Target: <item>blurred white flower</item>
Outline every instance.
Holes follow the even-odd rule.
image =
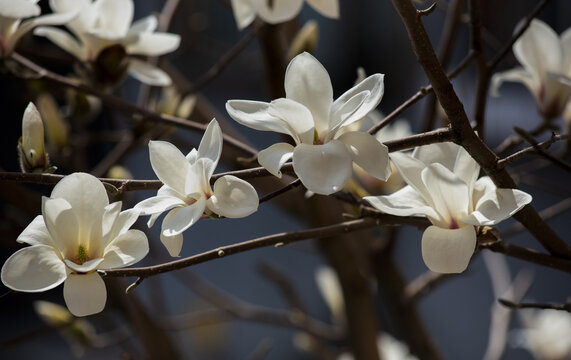
[[[176,34],[155,32],[158,22],[156,16],[152,15],[138,20],[133,23],[134,5],[132,0],[50,0],[50,7],[56,14],[74,11],[80,13],[77,17],[66,25],[73,35],[61,29],[53,27],[39,27],[33,32],[37,35],[44,36],[81,61],[90,62],[95,60],[102,50],[114,45],[119,45],[123,47],[127,55],[159,56],[176,50],[180,43],[180,36]],[[151,85],[162,86],[170,85],[171,79],[167,74],[155,66],[132,57],[128,57],[128,71],[130,75],[141,81]]]
[[[378,335],[377,340],[377,345],[381,359],[386,360],[419,360],[416,356],[410,354],[408,346],[393,337],[387,333],[383,333]],[[349,353],[343,353],[337,357],[337,360],[353,360],[354,356]]]
[[[13,51],[15,46],[20,38],[35,27],[42,25],[59,25],[67,23],[77,15],[77,11],[63,12],[59,14],[52,14],[40,16],[41,10],[37,4],[38,0],[0,0],[0,59],[10,56]],[[33,18],[25,21],[21,19]]]
[[[326,266],[322,266],[317,269],[315,273],[315,278],[319,291],[330,310],[334,320],[336,323],[341,324],[345,322],[345,303],[340,283],[337,275],[333,268]]]
[[[85,173],[74,173],[63,178],[54,188],[50,198],[44,197],[42,203],[42,215],[37,216],[16,240],[31,245],[16,251],[4,264],[1,271],[1,281],[8,287],[16,291],[31,292],[43,292],[64,283],[64,299],[71,313],[77,316],[87,316],[102,311],[106,302],[106,290],[104,282],[96,270],[129,266],[141,260],[148,253],[148,243],[144,232],[129,229],[139,216],[139,211],[132,209],[120,212],[121,202],[109,203],[104,186],[97,178]]]
[[[533,355],[535,359],[542,360],[564,360],[571,359],[571,314],[565,311],[547,309],[543,310],[523,310],[520,312],[526,329],[520,329],[514,332],[516,344],[529,350]]]
[[[231,0],[233,12],[238,28],[241,30],[251,24],[258,15],[266,23],[274,24],[290,20],[296,16],[301,10],[304,0]],[[309,5],[324,16],[335,19],[339,18],[339,5],[338,0],[305,0]]]
[[[352,163],[354,162],[374,177],[384,180],[391,174],[387,148],[368,133],[359,131],[343,132],[343,128],[363,118],[379,104],[384,92],[383,74],[373,74],[333,101],[333,90],[329,75],[324,67],[310,54],[302,53],[294,58],[289,64],[285,76],[285,86],[286,98],[280,98],[269,103],[244,100],[229,100],[226,104],[226,110],[233,119],[244,125],[257,130],[278,132],[289,135],[293,138],[296,146],[286,143],[277,143],[258,153],[258,162],[275,176],[281,177],[280,169],[285,162],[292,158],[294,171],[308,190],[314,193],[328,195],[342,189],[352,175]]]
[[[422,239],[422,255],[425,263],[431,271],[443,273],[459,273],[465,270],[475,249],[477,240],[475,226],[484,225],[494,225],[514,214],[533,199],[530,195],[520,190],[497,188],[489,177],[478,178],[480,167],[464,148],[452,143],[439,143],[416,148],[411,156],[404,153],[392,153],[391,159],[408,185],[393,194],[385,196],[369,196],[364,199],[383,212],[399,216],[424,215],[434,224],[424,231]]]
[[[149,141],[149,147],[150,159],[153,170],[164,185],[158,191],[156,196],[144,200],[136,205],[135,209],[141,210],[141,215],[152,215],[147,225],[151,227],[162,212],[169,211],[163,220],[160,238],[171,256],[178,256],[181,250],[183,241],[183,232],[195,223],[204,215],[208,216],[214,214],[230,218],[239,218],[248,216],[257,210],[259,200],[255,189],[247,182],[234,176],[226,175],[216,180],[213,191],[210,185],[210,179],[216,167],[220,157],[222,148],[222,133],[217,121],[213,119],[208,126],[197,150],[193,148],[186,157],[173,144],[163,141]]]
[[[526,86],[534,96],[539,112],[547,119],[555,118],[561,115],[571,96],[571,29],[566,30],[560,37],[547,24],[535,18],[521,37],[513,44],[513,53],[522,66],[503,72],[495,74],[492,78],[491,85],[492,94],[497,94],[499,86],[505,81],[513,81],[520,82]]]

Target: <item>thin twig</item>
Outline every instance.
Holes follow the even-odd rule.
[[[500,298],[498,301],[501,304],[509,308],[523,309],[523,308],[546,309],[559,310],[564,311],[571,312],[571,303],[561,304],[550,304],[528,303],[516,303],[512,301],[505,299]]]
[[[571,274],[571,260],[566,259],[547,254],[541,253],[535,250],[519,246],[503,241],[496,241],[496,242],[484,244],[480,244],[480,249],[486,249],[500,253],[532,263],[543,266],[563,271]]]
[[[571,139],[571,135],[568,134],[564,135],[560,135],[553,133],[550,139],[540,143],[536,143],[535,146],[531,146],[527,148],[521,150],[517,152],[498,161],[498,166],[503,168],[516,161],[530,154],[537,153],[536,147],[540,147],[541,149],[546,150],[554,143],[558,141],[567,139]]]
[[[260,198],[259,203],[262,203],[274,198],[284,193],[301,185],[301,179],[297,179],[285,186]]]
[[[544,150],[542,146],[539,145],[532,135],[521,128],[517,127],[514,127],[514,130],[526,141],[531,144],[533,148],[538,154],[547,159],[564,170],[571,172],[571,164],[568,163],[550,154]],[[552,138],[556,136],[555,133],[552,133]]]

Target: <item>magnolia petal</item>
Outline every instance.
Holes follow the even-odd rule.
[[[253,22],[256,16],[255,8],[249,0],[230,0],[235,20],[237,24],[238,29],[241,30],[243,29]]]
[[[292,135],[292,128],[283,119],[270,115],[268,111],[270,104],[265,102],[242,100],[229,100],[226,104],[226,109],[228,113],[234,120],[243,125],[256,130],[265,131],[272,131],[288,135]]]
[[[161,232],[160,239],[161,241],[169,253],[170,256],[174,257],[178,257],[182,248],[183,242],[183,237],[182,233],[180,234],[175,235],[171,236],[166,236],[162,233]]]
[[[284,86],[285,86],[286,97],[304,105],[311,111],[313,117],[315,128],[319,134],[328,132],[329,126],[329,117],[330,111],[333,101],[333,93],[331,81],[327,71],[320,62],[307,52],[303,52],[291,60],[286,70]]]
[[[266,22],[273,24],[284,22],[292,19],[299,13],[303,4],[303,0],[274,0],[270,3],[266,0],[255,0],[258,13],[258,15]]]
[[[452,171],[455,174],[468,185],[468,191],[471,195],[473,188],[476,181],[479,176],[480,170],[480,166],[464,148],[458,145],[454,144],[454,145],[458,146],[457,156],[456,157],[454,167]]]
[[[198,158],[194,164],[192,164],[186,178],[185,189],[186,199],[195,199],[211,193],[210,178],[214,171],[214,163],[208,158]]]
[[[341,106],[331,110],[329,125],[329,130],[324,140],[326,142],[334,138],[336,134],[341,127],[349,126],[356,121],[363,119],[361,118],[357,118],[353,116],[371,93],[368,91],[362,91],[341,104]]]
[[[289,133],[295,141],[297,143],[305,143],[312,144],[314,139],[314,125],[311,113],[304,105],[290,99],[284,98],[280,98],[271,102],[267,111],[269,115],[282,119],[287,124],[290,131]]]
[[[105,30],[118,35],[119,36],[126,36],[133,19],[134,9],[133,0],[98,0],[93,3],[93,11],[98,14],[98,28]]]
[[[101,312],[105,306],[107,293],[104,281],[98,273],[94,272],[86,274],[70,274],[64,283],[64,298],[69,311],[76,316],[86,316]]]
[[[1,272],[1,279],[4,285],[16,291],[31,292],[39,292],[48,290],[53,288],[64,282],[67,276],[66,267],[64,263],[58,255],[57,251],[53,247],[46,245],[33,245],[19,250],[10,256],[3,265]]]
[[[468,192],[468,187],[466,183],[440,163],[434,163],[429,165],[422,171],[421,176],[423,181],[430,193],[433,208],[440,214],[439,219],[431,219],[432,222],[439,226],[449,228],[454,228],[459,226],[458,221],[466,216],[469,210],[469,199],[471,195]]]
[[[66,27],[70,29],[76,35],[83,33],[94,27],[94,24],[97,19],[97,13],[92,9],[93,4],[93,0],[49,0],[50,8],[57,13],[62,13],[74,11],[78,11],[78,16],[70,22],[66,24]]]
[[[339,17],[339,0],[306,0],[308,4],[321,14],[329,18],[338,19]]]
[[[497,73],[492,76],[490,88],[490,93],[494,96],[499,96],[499,88],[503,83],[504,81],[519,82],[526,86],[535,97],[537,97],[540,87],[540,79],[521,67],[519,67],[503,72]]]
[[[102,237],[104,238],[108,237],[119,214],[121,210],[122,202],[118,201],[108,205],[105,209],[102,222]]]
[[[533,74],[539,78],[542,78],[546,72],[552,72],[559,73],[562,65],[562,57],[563,55],[558,35],[552,28],[543,22],[537,19],[533,19],[528,28],[518,40],[514,43],[513,48],[514,55],[527,71]]]
[[[78,14],[74,10],[73,12],[61,13],[60,14],[56,13],[37,17],[29,20],[22,23],[9,39],[9,44],[8,53],[12,50],[18,40],[24,35],[30,31],[34,28],[41,25],[57,25],[64,24],[68,22],[74,18]]]
[[[212,167],[207,175],[209,180],[212,174],[218,163],[222,150],[222,141],[223,143],[222,133],[221,129],[216,119],[212,119],[208,125],[206,130],[199,145],[198,150],[196,154],[196,158],[206,158],[212,160]]]
[[[158,20],[156,15],[150,15],[143,18],[137,20],[132,23],[126,35],[139,35],[145,33],[152,33],[158,26]]]
[[[87,57],[85,47],[81,44],[67,32],[63,30],[57,28],[51,27],[39,27],[34,30],[34,35],[46,37],[52,42],[62,49],[75,57],[80,60],[86,60]]]
[[[84,224],[79,224],[74,209],[65,199],[57,198],[52,199],[44,197],[42,199],[42,210],[46,227],[56,247],[64,254],[68,254],[68,250],[74,253],[77,242],[80,235],[80,231],[84,231],[88,234],[89,226],[85,230],[79,227]]]
[[[410,186],[406,186],[392,194],[384,196],[366,196],[363,199],[369,202],[373,207],[386,213],[398,216],[404,216],[423,215],[432,218],[437,218],[438,216],[437,212],[430,206],[426,202],[415,189]]]
[[[177,147],[170,143],[165,141],[149,141],[149,153],[151,165],[158,178],[166,185],[181,194],[185,194],[185,184],[190,165],[184,156]]]
[[[138,80],[146,84],[153,86],[169,86],[172,82],[170,76],[165,72],[159,68],[147,62],[142,61],[134,58],[130,58],[129,61],[128,73],[133,77]]]
[[[138,41],[133,44],[127,46],[126,50],[128,54],[151,56],[160,56],[175,51],[180,45],[181,38],[178,34],[164,33],[144,33],[138,35]]]
[[[31,245],[47,245],[55,247],[55,243],[54,243],[48,230],[45,224],[44,217],[41,215],[37,215],[34,219],[23,231],[18,237],[16,241],[20,243],[25,243]]]
[[[443,142],[441,143],[437,143],[416,147],[413,152],[412,156],[427,165],[434,163],[440,163],[450,170],[453,171],[460,147],[454,143],[450,142]]]
[[[562,50],[563,55],[562,74],[571,75],[571,28],[569,28],[561,34],[560,39]]]
[[[40,7],[36,3],[36,1],[24,1],[4,0],[0,0],[0,16],[15,19],[26,18],[40,15],[41,11]]]
[[[425,229],[422,238],[422,254],[424,262],[431,271],[439,273],[462,273],[467,267],[476,245],[476,233],[474,227],[470,225],[455,229],[446,229],[435,226],[431,226]]]
[[[422,170],[426,167],[425,163],[405,153],[399,152],[390,153],[390,157],[393,163],[406,183],[416,190],[425,200],[429,206],[432,206],[432,200],[430,194],[421,177]]]
[[[245,181],[234,176],[226,175],[215,181],[214,188],[214,192],[207,202],[207,206],[210,210],[219,215],[230,218],[238,218],[245,217],[253,213],[257,210],[259,203],[257,192],[252,185]]]
[[[354,162],[371,175],[381,180],[385,180],[389,177],[391,170],[387,146],[386,146],[378,141],[370,134],[363,132],[349,132],[340,136],[338,140],[344,143]]]
[[[282,176],[280,169],[293,155],[294,147],[287,143],[276,143],[258,153],[258,161],[262,167],[263,167],[276,177],[281,178]]]
[[[134,224],[140,215],[140,210],[136,209],[127,209],[129,210],[122,211],[117,218],[111,230],[105,240],[104,246],[107,246],[107,244],[117,237],[127,232],[130,227]]]
[[[196,200],[196,202],[190,205],[173,209],[167,214],[163,220],[161,233],[168,237],[176,235],[181,233],[197,222],[204,213],[206,202],[205,198],[202,196]]]
[[[104,260],[101,256],[99,258],[88,260],[81,264],[78,264],[68,259],[65,259],[64,261],[67,267],[76,273],[86,273],[91,272],[99,268],[100,263]],[[90,251],[91,253],[91,248]]]
[[[375,109],[382,99],[384,92],[384,74],[380,74],[376,73],[368,77],[347,91],[337,99],[336,99],[331,108],[331,112],[334,113],[353,97],[358,94],[364,92],[368,92],[368,96],[359,105],[353,113],[344,121],[344,125],[348,125],[352,122],[359,120],[366,116],[370,112]]]
[[[106,247],[103,255],[104,259],[99,265],[99,268],[108,269],[126,267],[138,262],[146,256],[149,250],[148,241],[146,236],[142,231],[136,230],[130,230],[113,239]]]
[[[156,196],[144,200],[135,205],[135,209],[141,211],[140,215],[148,215],[159,214],[165,211],[167,211],[179,206],[183,206],[187,204],[182,200],[180,198],[168,196]]]
[[[352,175],[352,159],[345,145],[341,141],[333,140],[323,145],[313,145],[301,144],[295,147],[293,154],[293,166],[294,170],[306,188],[311,191],[318,194],[329,195],[342,189]]]

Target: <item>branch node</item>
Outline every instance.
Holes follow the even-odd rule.
[[[143,280],[143,278],[142,277],[138,277],[136,281],[128,286],[125,290],[125,294],[128,294],[135,290],[138,286]]]

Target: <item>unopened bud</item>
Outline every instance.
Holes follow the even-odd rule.
[[[30,102],[24,113],[22,123],[22,136],[19,143],[21,166],[23,172],[43,172],[48,171],[49,163],[47,154],[45,150],[44,141],[44,126],[40,114],[33,103]]]

